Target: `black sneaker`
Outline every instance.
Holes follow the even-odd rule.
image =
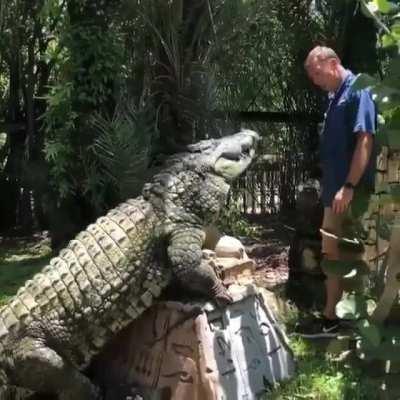
[[[333,320],[323,317],[321,318],[315,318],[311,323],[306,325],[300,326],[295,330],[295,335],[305,338],[334,338],[338,336],[340,328],[340,319],[333,319]]]

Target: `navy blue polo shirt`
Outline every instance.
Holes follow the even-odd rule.
[[[355,75],[348,71],[348,74],[336,92],[331,95],[328,107],[325,116],[324,126],[321,139],[320,150],[322,169],[322,200],[325,207],[331,207],[335,195],[345,182],[349,172],[353,154],[355,149],[358,133],[362,132],[366,132],[374,135],[376,131],[376,108],[369,89],[354,90],[351,86],[355,79]],[[374,182],[375,156],[373,154],[365,171],[357,186],[363,187],[369,190],[373,190]]]

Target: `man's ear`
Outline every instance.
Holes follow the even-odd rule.
[[[332,58],[328,61],[332,63],[331,65],[336,69],[340,64],[340,61],[336,58]]]

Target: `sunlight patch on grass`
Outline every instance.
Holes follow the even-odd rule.
[[[270,400],[299,400],[303,399],[320,400],[373,400],[377,399],[376,392],[376,388],[372,388],[371,383],[364,378],[360,369],[330,360],[323,351],[319,350],[315,345],[300,338],[294,338],[289,342],[297,360],[297,371],[295,376],[291,381],[284,382],[275,390],[264,398]]]
[[[15,240],[1,243],[0,252],[0,306],[4,304],[7,300],[17,292],[18,288],[22,286],[26,280],[30,278],[44,267],[49,261],[51,257],[51,250],[49,244],[45,241],[40,242],[29,240]]]

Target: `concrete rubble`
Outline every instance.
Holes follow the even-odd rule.
[[[213,251],[205,250],[203,255],[215,268],[228,286],[234,302],[221,310],[210,303],[198,302],[185,303],[174,301],[159,302],[117,336],[92,366],[93,378],[108,387],[107,400],[134,399],[157,400],[165,399],[178,400],[188,399],[199,400],[247,400],[258,399],[261,395],[270,390],[279,382],[293,376],[295,368],[293,357],[284,332],[274,316],[274,305],[270,306],[268,298],[250,281],[256,264],[248,257],[242,244],[234,238],[221,237]]]

